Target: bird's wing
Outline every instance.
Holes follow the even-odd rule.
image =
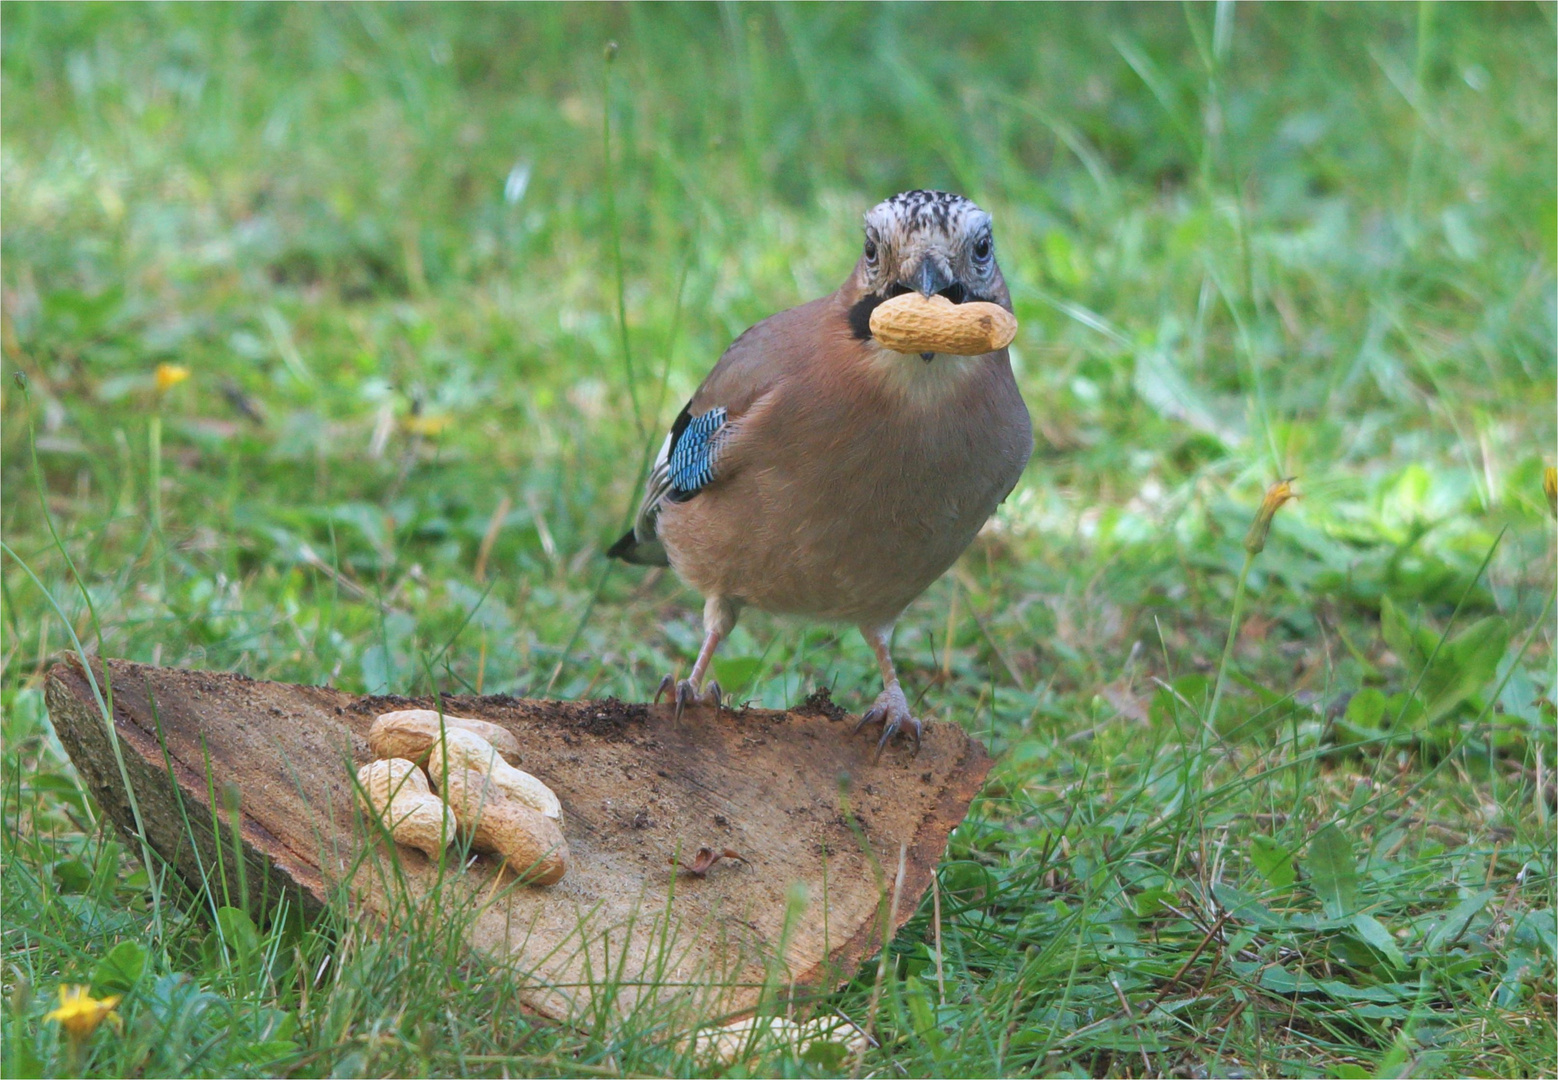
[[[629,562],[650,565],[667,565],[668,561],[656,534],[656,521],[665,502],[685,502],[720,477],[720,461],[724,450],[739,428],[739,423],[732,422],[725,406],[715,406],[693,416],[692,410],[697,402],[696,396],[681,411],[661,446],[649,475],[632,529],[614,544],[606,554]]]
[[[646,537],[652,533],[654,519],[664,501],[683,502],[693,497],[717,478],[721,453],[738,426],[730,422],[728,410],[722,406],[712,407],[694,417],[692,401],[682,410],[663,443],[650,474],[635,524],[635,531]]]
[[[665,565],[667,560],[656,536],[655,523],[665,502],[685,502],[712,484],[725,479],[733,472],[731,449],[740,441],[743,417],[793,369],[810,337],[806,332],[822,314],[822,305],[831,302],[831,297],[783,312],[753,326],[732,343],[678,416],[656,456],[632,530],[608,550],[608,555],[639,563]]]

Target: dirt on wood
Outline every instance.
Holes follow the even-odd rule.
[[[88,673],[74,657],[51,670],[46,697],[57,731],[98,802],[121,828],[133,831],[137,814],[153,847],[194,885],[215,864],[218,844],[231,856],[231,805],[237,803],[251,906],[264,911],[286,890],[314,911],[334,896],[389,921],[430,903],[465,921],[468,944],[495,961],[518,964],[532,974],[524,1004],[563,1021],[592,1008],[592,988],[614,981],[614,1008],[680,1004],[703,1016],[751,1009],[764,985],[832,986],[883,945],[879,917],[902,855],[904,870],[896,922],[909,918],[990,764],[983,748],[952,723],[927,723],[920,754],[896,744],[874,762],[875,737],[854,733],[824,689],[791,712],[694,707],[677,723],[670,708],[609,700],[561,702],[495,696],[361,697],[326,688],[262,682],[233,674],[158,668],[118,661],[93,665],[100,691],[112,690],[114,726],[137,803],[132,808]],[[524,769],[546,781],[564,804],[564,832],[574,857],[568,875],[552,888],[517,886],[484,856],[463,864],[451,850],[443,870],[416,850],[381,843],[356,806],[352,775],[369,759],[366,732],[382,711],[441,707],[445,713],[496,722],[518,737]],[[677,872],[703,849],[741,854],[703,878]]]
[[[830,689],[826,687],[819,687],[808,695],[803,702],[792,710],[795,714],[803,716],[820,716],[834,722],[844,720],[848,715],[845,709],[833,702]]]

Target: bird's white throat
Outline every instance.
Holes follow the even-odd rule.
[[[960,356],[937,353],[928,362],[919,354],[902,354],[882,347],[873,342],[869,360],[870,368],[884,383],[914,406],[927,407],[939,405],[960,388],[986,359],[979,356]]]

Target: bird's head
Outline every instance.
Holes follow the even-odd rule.
[[[955,303],[981,299],[1011,307],[1006,286],[996,260],[990,215],[965,197],[940,191],[914,190],[893,196],[872,208],[865,216],[863,249],[853,275],[851,322],[858,338],[867,338],[870,312],[880,302],[912,291],[928,296],[939,293]]]
[[[998,300],[1005,291],[996,259],[990,215],[965,197],[940,191],[911,190],[877,204],[865,217],[863,250],[856,270],[862,291],[887,299],[913,290],[926,296],[941,294],[958,304],[967,300]]]

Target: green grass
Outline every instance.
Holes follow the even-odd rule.
[[[1555,455],[1555,15],[1553,6],[873,7],[6,6],[0,84],[0,351],[3,355],[3,898],[6,1074],[676,1074],[696,1067],[647,1017],[575,1032],[538,1024],[513,1004],[514,979],[461,954],[450,924],[376,936],[337,909],[319,925],[218,914],[219,900],[183,897],[114,838],[65,759],[42,708],[41,675],[71,636],[103,654],[365,691],[647,696],[665,671],[689,666],[699,636],[697,599],[666,575],[605,565],[601,553],[631,511],[644,454],[727,342],[758,318],[831,290],[854,262],[863,210],[903,187],[949,186],[990,209],[1022,328],[1013,355],[1039,438],[1027,475],[974,548],[899,624],[894,655],[922,715],[959,722],[1001,757],[940,870],[940,920],[928,899],[886,953],[872,1049],[863,1061],[765,1056],[750,1071],[796,1074],[1550,1075],[1555,1073],[1554,533],[1540,474]],[[750,614],[726,646],[715,673],[740,698],[779,707],[822,685],[855,710],[875,694],[872,656],[857,636]],[[103,1028],[76,1049],[44,1017],[63,981],[123,992],[124,1035]],[[1294,475],[1299,490],[1245,577],[1243,539],[1268,483]],[[864,1017],[880,974],[873,962],[823,1006]],[[159,393],[157,364],[187,365],[189,381]]]

